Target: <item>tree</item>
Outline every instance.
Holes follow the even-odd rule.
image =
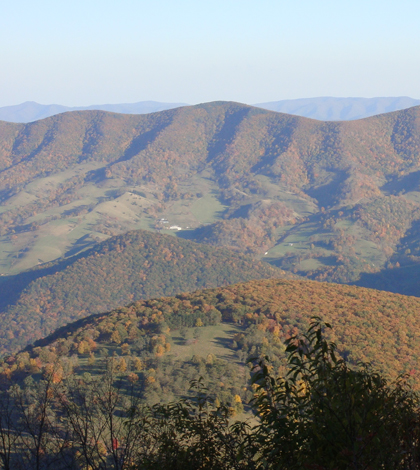
[[[125,343],[121,345],[121,354],[124,355],[129,355],[130,353],[130,348],[129,344]]]
[[[187,338],[188,332],[188,328],[184,326],[181,326],[179,329],[179,333],[181,337],[185,340]]]
[[[289,470],[306,468],[327,469],[406,469],[419,468],[419,398],[410,388],[404,378],[400,378],[396,383],[390,384],[367,364],[360,364],[355,368],[336,356],[336,345],[325,340],[324,330],[331,326],[315,317],[306,335],[301,338],[294,336],[287,341],[287,360],[289,369],[286,377],[275,378],[271,375],[267,358],[256,366],[253,380],[258,386],[253,404],[262,421],[252,438],[251,445],[258,449],[258,460],[262,468],[285,468]]]
[[[95,356],[93,352],[90,352],[89,356],[88,363],[89,366],[93,366],[95,364],[96,360]]]
[[[17,425],[18,417],[16,405],[12,397],[11,391],[6,391],[2,390],[0,393],[0,455],[2,467],[6,470],[12,470],[16,464],[14,457],[15,452],[20,444],[20,434],[16,426]]]
[[[198,469],[207,470],[251,470],[255,468],[252,461],[252,456],[248,451],[249,447],[245,445],[250,433],[250,426],[243,422],[230,425],[230,417],[229,408],[214,406],[200,380],[193,382],[192,386],[197,392],[195,398],[165,405],[158,404],[152,407],[142,409],[139,415],[138,427],[143,430],[142,441],[145,445],[134,468],[145,470],[194,470]]]
[[[14,402],[16,422],[12,428],[19,438],[14,442],[15,446],[13,454],[14,462],[11,468],[17,469],[24,468],[32,470],[73,468],[73,454],[68,451],[70,447],[70,441],[69,434],[65,428],[60,425],[54,405],[56,388],[54,381],[54,369],[38,383],[34,381],[25,384],[24,389],[15,384],[9,392],[11,397]]]
[[[194,339],[198,340],[202,335],[202,330],[198,327],[194,329],[193,334]]]
[[[93,470],[123,470],[130,467],[132,462],[137,459],[138,450],[142,445],[140,437],[142,429],[138,427],[133,412],[137,404],[137,397],[133,394],[129,396],[123,393],[121,380],[116,382],[115,368],[111,367],[104,376],[97,379],[88,378],[82,381],[76,378],[69,379],[58,395],[60,405],[66,416],[66,426],[72,438],[73,446],[80,451],[77,455],[80,468],[89,468]]]

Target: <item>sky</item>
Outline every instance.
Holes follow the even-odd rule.
[[[230,100],[250,104],[281,100],[323,96],[352,97],[408,96],[420,99],[420,1],[413,0],[175,0],[1,0],[0,5],[0,106],[15,105],[26,101],[71,106],[117,103],[131,103],[148,100],[195,104],[209,101]]]

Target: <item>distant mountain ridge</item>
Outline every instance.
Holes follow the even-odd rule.
[[[274,111],[301,116],[323,121],[356,120],[380,114],[406,109],[415,106],[420,105],[420,100],[407,97],[386,97],[364,98],[315,97],[317,98],[294,99],[255,104],[255,106]]]
[[[316,98],[293,99],[261,103],[253,105],[263,109],[325,121],[354,120],[409,108],[420,104],[420,100],[407,97],[348,98],[332,97],[314,97]],[[26,123],[31,122],[65,112],[85,110],[98,110],[126,114],[145,114],[167,110],[188,105],[184,103],[165,103],[153,101],[143,101],[135,103],[94,105],[75,107],[70,107],[56,104],[44,105],[32,101],[28,101],[18,105],[0,107],[0,120],[18,123]]]
[[[0,120],[18,123],[26,123],[35,121],[65,112],[85,110],[99,110],[127,114],[147,114],[180,107],[186,105],[185,103],[164,103],[153,101],[143,101],[135,103],[93,105],[89,106],[71,107],[56,104],[44,105],[32,101],[28,101],[21,104],[12,106],[0,107]]]

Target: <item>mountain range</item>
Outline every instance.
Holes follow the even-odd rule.
[[[105,111],[129,114],[146,114],[174,108],[186,105],[185,103],[164,103],[153,101],[143,101],[135,103],[114,104],[110,104],[70,107],[57,104],[43,105],[32,101],[28,101],[18,105],[0,107],[0,120],[19,123],[31,122],[58,114],[66,112],[84,110],[101,110]]]
[[[318,98],[310,98],[286,100],[256,104],[255,106],[274,111],[301,116],[324,121],[332,121],[355,120],[404,109],[411,107],[420,105],[420,100],[407,97],[387,97],[365,98],[320,97]]]
[[[217,450],[224,467],[246,468],[258,457],[289,449],[281,421],[292,423],[295,449],[302,449],[302,424],[315,415],[322,420],[322,440],[329,449],[334,439],[324,429],[346,429],[345,459],[355,461],[348,449],[372,440],[372,429],[382,429],[382,437],[397,429],[396,448],[380,461],[413,462],[417,444],[420,338],[420,105],[357,120],[323,121],[231,102],[217,102],[162,110],[147,114],[128,114],[97,110],[68,111],[26,124],[0,121],[0,455],[4,468],[116,468],[153,466],[152,454],[172,468],[183,459],[192,467],[189,451],[197,443],[210,455]],[[334,110],[327,101],[324,108],[351,117],[361,109]],[[366,431],[347,432],[347,417]],[[369,458],[382,452],[384,439],[378,439],[375,452],[368,451]],[[286,401],[300,408],[288,416]],[[309,408],[302,399],[322,398]],[[200,446],[198,461],[209,463]],[[265,401],[275,410],[266,414]],[[175,446],[168,445],[168,429]],[[312,103],[301,103],[308,113]],[[253,448],[249,458],[244,445]],[[382,422],[392,419],[385,430]]]
[[[339,410],[351,408],[355,421],[380,398],[372,419],[376,424],[390,398],[397,401],[392,409],[405,440],[397,439],[399,448],[412,449],[418,402],[420,346],[420,106],[351,121],[321,121],[232,102],[216,102],[162,110],[147,114],[127,114],[96,110],[68,111],[26,124],[0,121],[0,455],[4,465],[11,468],[57,468],[121,468],[136,461],[129,457],[134,444],[142,452],[156,425],[182,435],[179,443],[192,442],[190,417],[196,418],[200,444],[204,427],[228,440],[234,462],[239,448],[215,423],[240,418],[231,429],[236,437],[254,421],[251,406],[265,416],[255,399],[270,397],[270,387],[277,383],[276,400],[292,382],[281,382],[294,370],[297,388],[292,400],[300,405],[302,394],[314,395],[295,373],[303,366],[330,397],[342,401],[343,391],[351,396]],[[306,355],[324,336],[330,343]],[[316,366],[305,358],[311,355],[325,358]],[[271,374],[258,389],[259,371]],[[137,434],[141,423],[150,423],[144,437]],[[411,406],[407,419],[398,419],[407,403]],[[357,447],[361,443],[359,432],[349,434]],[[168,427],[162,417],[176,417]],[[407,462],[407,451],[396,456]],[[292,350],[293,360],[287,364],[286,356]],[[206,408],[204,395],[215,408]],[[352,407],[354,396],[362,406]],[[325,370],[335,373],[326,381]],[[306,342],[297,342],[306,331]],[[370,424],[366,439],[372,436]]]
[[[293,99],[255,104],[254,106],[270,110],[324,121],[353,120],[404,109],[415,106],[420,105],[420,100],[413,99],[408,97],[347,98],[331,97],[319,97],[317,98]],[[48,105],[42,105],[31,101],[16,105],[0,107],[0,120],[18,123],[26,123],[49,117],[64,112],[82,110],[99,110],[127,114],[145,114],[188,105],[185,103],[164,103],[152,101],[144,101],[136,103],[94,105],[88,106],[70,107],[56,104]]]
[[[52,372],[55,384],[75,373],[87,381],[113,367],[125,391],[135,384],[144,403],[173,400],[188,395],[188,382],[201,375],[211,396],[234,407],[253,398],[246,358],[271,356],[271,367],[281,375],[284,371],[284,340],[307,329],[311,317],[321,317],[335,326],[328,338],[340,345],[338,354],[351,363],[368,362],[391,380],[404,372],[417,390],[419,384],[417,367],[420,351],[418,338],[420,298],[419,278],[420,256],[420,106],[353,121],[325,122],[231,102],[214,102],[139,115],[90,110],[65,112],[29,124],[0,121],[0,317],[3,325],[0,334],[0,385],[29,384]]]
[[[419,263],[420,229],[419,107],[348,122],[323,122],[229,102],[217,102],[189,107],[183,107],[146,115],[128,115],[94,111],[77,111],[62,114],[28,124],[0,123],[0,194],[2,202],[0,218],[0,274],[11,275],[59,258],[72,256],[111,236],[131,230],[145,229],[246,253],[289,271],[312,279],[339,282],[363,282],[380,288],[388,274]],[[405,293],[418,294],[417,286],[401,286]]]

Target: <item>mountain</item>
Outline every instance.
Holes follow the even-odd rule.
[[[255,104],[254,106],[273,111],[296,115],[324,121],[353,120],[404,109],[415,106],[420,105],[420,100],[407,97],[367,98],[350,98],[319,97],[312,98],[285,100]],[[135,103],[95,105],[76,107],[70,107],[56,104],[44,105],[30,101],[17,105],[0,107],[0,120],[17,123],[26,123],[49,117],[63,112],[83,110],[99,110],[118,113],[131,114],[144,114],[157,112],[187,105],[186,103],[164,103],[152,101],[144,101]]]
[[[65,112],[81,110],[100,110],[118,113],[133,114],[146,114],[187,105],[184,103],[164,103],[153,101],[143,101],[135,103],[93,105],[89,106],[71,107],[56,104],[48,105],[43,105],[32,101],[28,101],[18,105],[0,107],[0,120],[18,123],[27,123],[42,119]]]
[[[377,273],[394,267],[420,264],[420,236],[420,106],[361,120],[342,122],[324,122],[265,110],[237,103],[216,102],[144,115],[113,114],[101,111],[79,111],[62,114],[28,124],[0,123],[0,194],[2,201],[0,220],[0,274],[16,274],[39,264],[76,254],[111,236],[136,228],[175,234],[179,237],[246,253],[308,278],[338,282],[356,282],[363,273]]]
[[[420,105],[420,100],[413,99],[408,97],[387,97],[365,98],[348,98],[326,97],[285,100],[256,104],[255,106],[274,111],[301,116],[324,121],[334,121],[353,120],[360,119],[380,114],[401,110]]]
[[[339,345],[338,353],[353,365],[360,361],[369,362],[391,380],[403,373],[410,373],[416,388],[420,386],[419,375],[420,337],[416,333],[420,327],[420,299],[352,286],[338,285],[308,281],[266,279],[157,299],[142,300],[110,312],[91,316],[63,327],[25,351],[10,357],[1,364],[0,377],[13,375],[22,379],[31,373],[37,374],[60,362],[63,372],[76,369],[78,374],[103,372],[110,359],[115,362],[119,374],[126,378],[131,373],[137,374],[139,380],[136,385],[146,399],[166,401],[187,391],[191,380],[201,375],[210,388],[210,393],[220,397],[220,401],[229,402],[236,393],[248,402],[253,393],[249,381],[249,369],[244,367],[247,358],[269,356],[274,371],[281,373],[285,356],[283,341],[295,334],[305,332],[312,316],[320,316],[334,326],[328,338]]]
[[[205,287],[215,287],[253,279],[276,277],[291,277],[286,273],[265,263],[259,262],[247,256],[179,239],[168,235],[156,234],[140,230],[111,238],[76,256],[61,260],[15,276],[4,277],[0,283],[0,318],[3,324],[0,334],[0,353],[18,349],[49,333],[60,326],[95,313],[103,312],[140,299],[172,295]]]

